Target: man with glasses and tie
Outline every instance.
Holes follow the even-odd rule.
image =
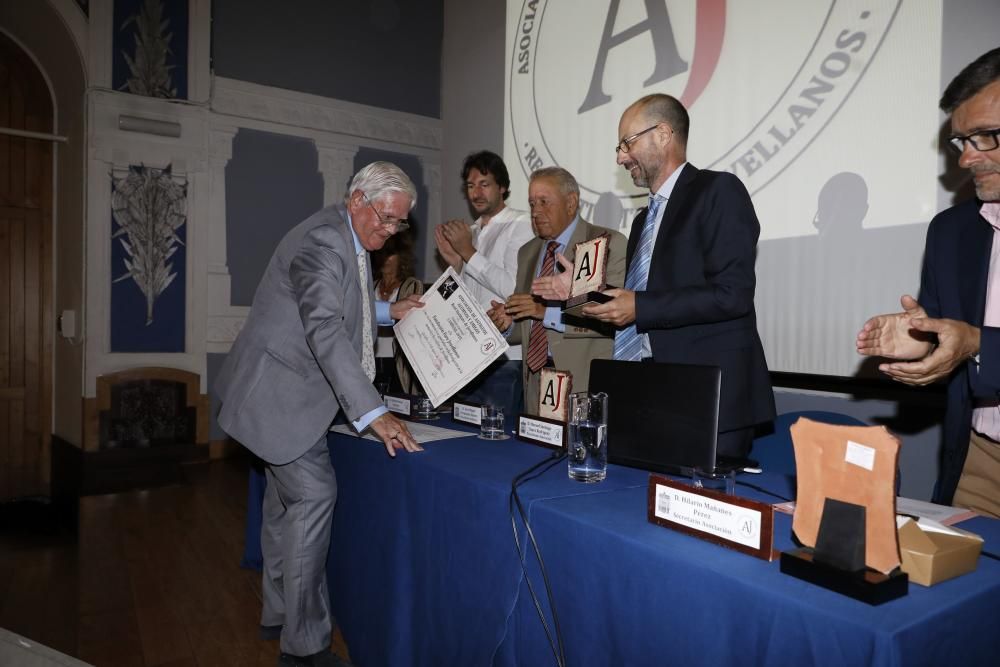
[[[759,225],[750,197],[742,183],[731,173],[696,169],[685,160],[690,116],[681,103],[670,95],[658,94],[643,97],[628,107],[620,119],[615,161],[629,172],[636,186],[650,189],[649,205],[634,218],[628,242],[627,275],[623,288],[606,292],[615,298],[604,304],[586,306],[582,313],[618,327],[614,345],[615,360],[700,364],[718,366],[722,371],[717,451],[721,455],[743,459],[749,451],[756,425],[772,420],[775,413],[773,393],[756,322],[754,303],[755,275],[754,266]],[[554,281],[533,285],[533,292],[550,297],[568,293],[568,285]]]
[[[261,539],[263,567],[261,634],[266,638],[280,638],[280,665],[337,665],[341,662],[330,652],[331,623],[326,574],[326,562],[337,487],[325,436],[341,410],[359,432],[371,428],[393,457],[400,448],[412,453],[421,449],[401,420],[387,412],[372,382],[375,374],[374,343],[376,320],[369,252],[379,249],[391,235],[407,227],[406,219],[417,198],[411,180],[393,163],[374,162],[355,174],[344,202],[321,210],[290,230],[279,243],[260,282],[247,319],[220,371],[214,390],[222,403],[218,422],[227,433],[265,461],[267,478]],[[391,315],[398,319],[418,303],[416,299],[393,303]]]
[[[606,233],[609,237],[606,276],[609,284],[622,284],[625,273],[625,239],[622,234],[588,223],[579,217],[579,185],[571,173],[561,167],[548,167],[534,171],[530,178],[528,199],[532,226],[537,236],[522,246],[518,254],[516,291],[503,302],[493,301],[488,315],[501,332],[510,332],[510,339],[521,343],[524,349],[522,367],[524,412],[538,415],[541,369],[548,367],[571,372],[573,377],[573,392],[587,391],[590,361],[596,358],[611,358],[613,345],[611,327],[595,327],[592,320],[563,316],[559,304],[548,304],[530,293],[531,282],[538,277],[552,276],[558,269],[557,255],[565,256],[571,270],[575,244],[594,239]]]
[[[901,300],[903,312],[873,317],[867,321],[857,338],[858,353],[892,359],[878,368],[896,381],[911,385],[924,385],[947,378],[948,388],[941,466],[933,501],[968,508],[1000,518],[1000,240],[1000,141],[1000,48],[989,51],[962,70],[947,87],[938,106],[950,116],[950,142],[958,156],[958,165],[971,171],[976,196],[938,214],[928,226],[919,301],[906,294]]]

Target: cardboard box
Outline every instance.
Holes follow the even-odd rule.
[[[911,519],[905,519],[898,528],[902,570],[908,574],[910,581],[926,586],[930,586],[975,570],[983,542],[980,536],[926,519],[921,519],[919,524]]]

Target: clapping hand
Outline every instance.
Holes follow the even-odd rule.
[[[491,308],[486,312],[496,328],[502,333],[506,332],[511,326],[513,322],[513,318],[506,313],[505,303],[491,300]]]
[[[926,385],[948,376],[957,366],[978,353],[980,348],[980,330],[963,321],[928,317],[926,312],[912,296],[906,295],[900,299],[904,312],[873,317],[866,322],[857,338],[858,353],[868,356],[879,356],[899,360],[881,364],[878,369],[894,380],[910,385]]]

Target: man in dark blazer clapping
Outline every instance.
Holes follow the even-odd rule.
[[[940,472],[934,496],[935,502],[970,508],[984,514],[1000,518],[1000,241],[996,240],[1000,230],[1000,48],[996,48],[969,64],[948,86],[940,101],[940,109],[950,114],[950,143],[958,153],[958,164],[971,172],[977,196],[939,213],[928,226],[919,301],[906,294],[901,300],[903,312],[876,316],[866,322],[856,341],[859,353],[896,360],[879,365],[880,370],[896,381],[911,385],[924,385],[943,379],[948,379],[947,404]]]

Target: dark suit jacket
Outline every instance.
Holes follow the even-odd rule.
[[[249,315],[224,363],[214,387],[222,403],[218,422],[223,430],[268,463],[282,465],[298,458],[324,435],[340,410],[353,421],[382,404],[381,398],[362,369],[361,358],[363,342],[363,290],[368,290],[373,341],[375,337],[374,292],[370,273],[361,284],[353,239],[343,204],[322,209],[289,231],[278,244],[255,294]]]
[[[978,213],[982,203],[974,199],[946,210],[936,216],[928,227],[919,301],[930,317],[960,320],[981,328],[980,364],[978,368],[972,360],[957,367],[949,378],[941,466],[934,498],[935,502],[950,504],[963,469],[968,449],[974,398],[1000,398],[1000,328],[983,327],[989,261],[994,234],[992,226]]]
[[[681,173],[666,206],[654,247],[646,290],[636,293],[636,330],[649,335],[654,361],[718,366],[722,369],[719,432],[747,427],[773,419],[775,413],[773,393],[761,342],[757,331],[754,304],[756,246],[760,228],[749,195],[741,181],[732,174],[697,169],[687,164]],[[634,220],[628,244],[628,263],[632,261],[645,220],[645,209]]]
[[[589,383],[590,361],[595,358],[612,359],[614,342],[613,331],[610,327],[591,328],[598,322],[592,319],[564,318],[566,333],[545,329],[551,357],[557,369],[571,372],[573,376],[572,392],[586,391]],[[580,219],[569,240],[563,254],[568,260],[573,261],[575,257],[574,247],[576,243],[591,240],[603,234],[610,235],[607,268],[607,284],[621,287],[625,278],[625,237],[618,232],[594,225]],[[516,293],[529,293],[539,259],[547,245],[547,241],[536,236],[519,249]],[[531,373],[526,363],[522,363],[522,373],[524,397],[524,412],[537,415],[540,373]],[[523,344],[523,356],[527,359],[530,330],[533,320],[526,319],[515,323],[510,342]]]

